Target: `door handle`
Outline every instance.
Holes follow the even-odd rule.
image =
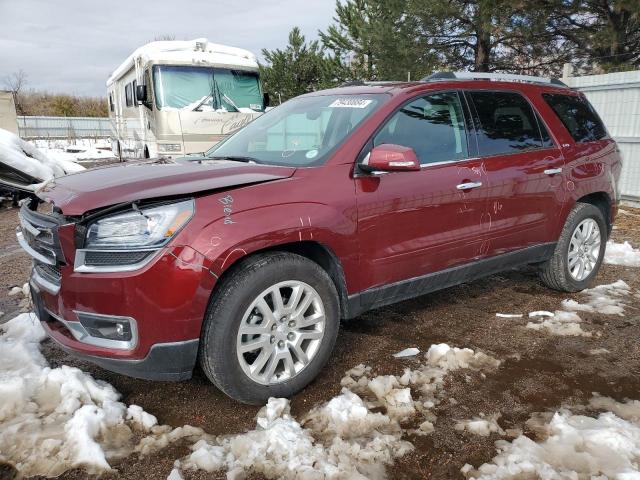
[[[547,175],[553,175],[558,174],[562,172],[562,168],[554,168],[552,169],[548,169],[544,170],[544,173]]]
[[[457,185],[456,189],[460,190],[468,190],[480,187],[482,186],[482,182],[468,182]]]

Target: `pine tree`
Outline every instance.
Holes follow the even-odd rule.
[[[324,45],[349,66],[352,78],[367,80],[405,80],[409,76],[413,79],[420,78],[433,70],[435,55],[429,51],[428,46],[419,34],[419,26],[415,16],[407,15],[408,2],[404,0],[347,0],[343,3],[337,0],[336,7],[335,24],[330,26],[326,32],[319,32]]]
[[[279,49],[271,50],[263,49],[262,52],[267,64],[260,67],[265,90],[276,97],[283,101],[296,96],[313,91],[335,86],[344,81],[346,73],[338,58],[326,55],[318,40],[307,43],[305,37],[301,33],[298,27],[294,27],[289,34],[289,43],[284,50]]]

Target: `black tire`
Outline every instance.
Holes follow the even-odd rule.
[[[607,235],[608,230],[603,212],[597,207],[591,204],[577,202],[568,215],[552,258],[541,265],[540,278],[545,285],[552,289],[567,292],[576,292],[588,288],[598,272],[603,260],[606,247]],[[569,271],[568,253],[572,236],[575,230],[582,221],[589,218],[595,220],[600,230],[600,246],[599,255],[595,266],[588,276],[580,281],[573,278]]]
[[[199,352],[200,365],[212,383],[233,399],[250,404],[263,404],[271,397],[288,397],[303,389],[320,373],[331,355],[338,332],[340,315],[337,290],[328,274],[317,264],[300,255],[284,252],[273,252],[253,256],[241,261],[230,275],[223,279],[212,296],[203,324]],[[243,316],[254,300],[266,289],[280,282],[290,280],[302,281],[313,287],[321,298],[325,313],[324,335],[315,355],[307,366],[290,380],[268,385],[258,383],[245,374],[237,357],[237,336]]]

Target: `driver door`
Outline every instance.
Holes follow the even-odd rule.
[[[481,160],[471,157],[477,152],[468,131],[466,106],[457,92],[451,91],[421,96],[400,107],[373,137],[369,149],[384,143],[400,145],[413,148],[421,163],[421,171],[374,174],[360,174],[355,177],[362,267],[369,279],[364,290],[426,276],[432,273],[471,262],[485,256],[484,237],[488,228],[487,219],[487,176]],[[380,289],[376,294],[373,303],[382,304],[405,297],[404,283],[395,287]],[[425,285],[415,283],[415,289]]]

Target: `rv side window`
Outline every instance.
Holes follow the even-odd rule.
[[[108,102],[109,100],[109,109],[112,113],[114,111],[113,94],[111,93],[109,93]]]
[[[127,83],[125,87],[125,103],[127,107],[129,107],[133,106],[133,98],[132,94],[131,83]]]
[[[136,97],[137,93],[136,94],[137,86],[137,80],[134,80],[132,83],[132,105],[134,106],[138,105],[138,102]]]

